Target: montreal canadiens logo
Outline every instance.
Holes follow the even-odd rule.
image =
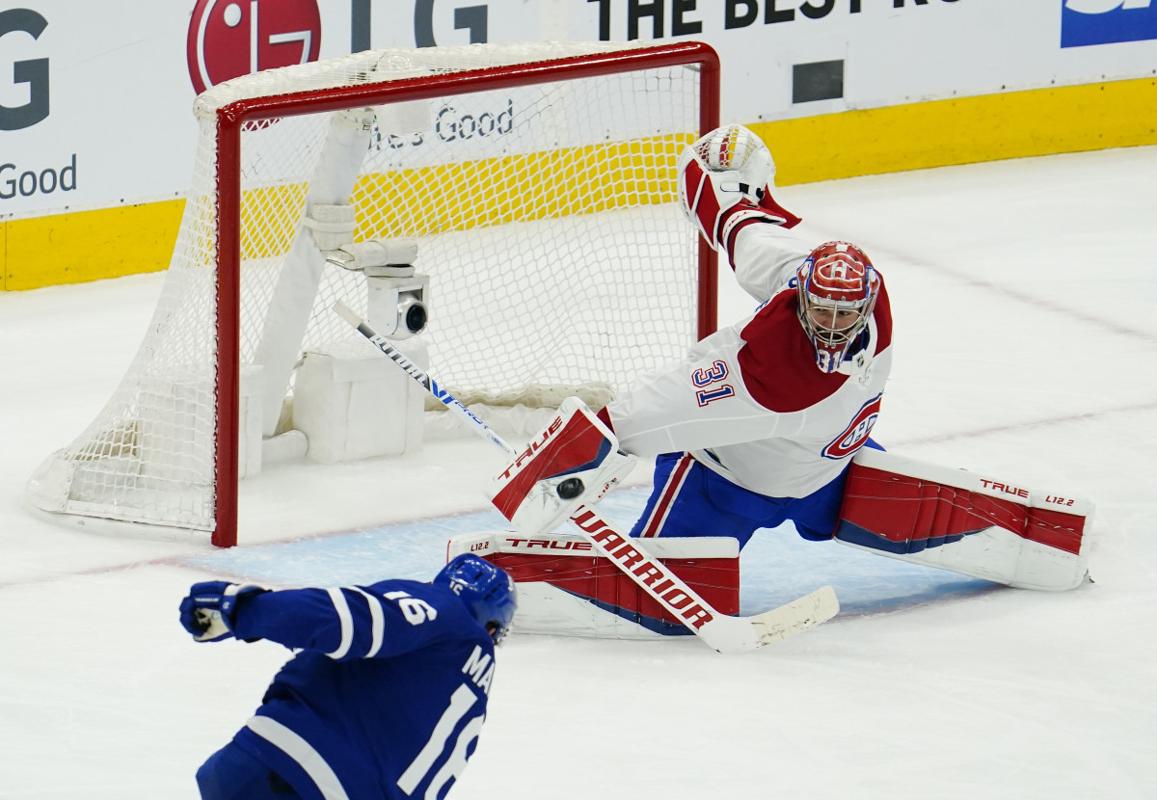
[[[824,448],[822,455],[826,458],[836,460],[848,457],[860,449],[867,440],[877,420],[883,395],[877,395],[860,409],[847,427]]]
[[[191,17],[187,39],[187,60],[191,81],[198,94],[223,81],[261,70],[316,61],[320,54],[321,24],[317,0],[197,0]]]
[[[818,263],[815,268],[815,279],[817,284],[827,289],[857,292],[863,291],[863,269],[858,265],[851,263],[845,259],[833,257]]]

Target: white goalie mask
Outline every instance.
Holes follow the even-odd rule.
[[[845,242],[827,242],[814,249],[797,271],[798,315],[805,332],[815,348],[817,367],[824,373],[836,373],[870,319],[879,293],[880,280],[869,258],[860,248]]]

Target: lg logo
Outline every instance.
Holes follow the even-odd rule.
[[[488,42],[489,12],[488,3],[466,0],[413,0],[413,17],[414,43],[416,47],[429,47],[461,43],[461,35],[440,36],[436,31],[445,31],[449,22],[454,30],[467,32],[469,44]],[[376,0],[350,0],[351,38],[351,53],[371,49],[372,7]]]
[[[28,102],[15,106],[0,105],[0,130],[17,130],[29,127],[45,119],[49,113],[49,60],[44,58],[14,61],[12,71],[13,85],[28,84]],[[37,41],[47,26],[47,20],[38,13],[30,9],[17,8],[0,11],[0,46],[7,35],[25,34]]]
[[[470,44],[488,42],[488,9],[486,4],[459,5],[453,9],[453,28],[468,31]],[[435,24],[435,0],[415,0],[414,25],[416,47],[430,47],[438,45],[434,32]]]
[[[1107,13],[1121,9],[1134,9],[1150,7],[1151,0],[1066,0],[1065,7],[1073,11],[1086,14],[1100,14]]]
[[[199,93],[225,80],[266,69],[316,61],[320,52],[321,26],[317,0],[197,0],[190,23],[187,40],[187,59],[190,76],[195,89]]]

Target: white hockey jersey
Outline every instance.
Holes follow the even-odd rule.
[[[891,313],[883,281],[862,351],[870,357],[855,374],[823,373],[816,366],[814,349],[796,315],[795,271],[814,246],[787,228],[769,224],[750,224],[738,231],[732,243],[732,260],[740,285],[763,304],[748,318],[697,343],[680,364],[638,381],[627,394],[609,405],[602,416],[608,417],[624,451],[642,456],[687,451],[706,466],[746,489],[772,497],[804,497],[832,481],[847,465],[851,456],[865,443],[876,420],[891,363]]]

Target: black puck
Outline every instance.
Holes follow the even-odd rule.
[[[556,488],[556,492],[561,499],[568,500],[576,498],[583,493],[585,487],[581,479],[577,478],[569,478],[560,483]]]

